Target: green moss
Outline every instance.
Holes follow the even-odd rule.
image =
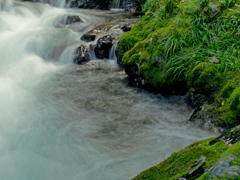
[[[164,161],[157,165],[141,173],[132,180],[144,180],[142,179],[153,180],[157,179],[160,180],[175,180],[180,177],[188,173],[189,169],[192,165],[196,159],[202,155],[207,158],[207,163],[202,167],[209,167],[213,165],[219,158],[231,154],[238,155],[240,152],[240,142],[236,144],[230,148],[227,147],[223,141],[216,144],[212,146],[209,145],[209,142],[215,138],[210,138],[210,139],[199,141],[190,145],[184,149],[176,153],[174,153]],[[208,174],[206,168],[206,173],[197,179],[200,180],[206,180],[209,173]],[[231,165],[240,165],[240,159],[239,157],[234,161],[233,161]],[[225,178],[223,178],[216,178],[221,180]]]
[[[238,74],[237,74],[234,79],[229,80],[227,84],[224,86],[222,91],[221,92],[221,96],[224,97],[225,97],[225,101],[222,102],[222,106],[219,110],[220,114],[220,119],[225,123],[223,124],[231,127],[240,123],[240,89],[239,82],[236,80],[239,78]]]
[[[189,89],[194,88],[197,93],[207,96],[215,109],[209,110],[212,114],[213,120],[211,120],[215,125],[231,127],[239,123],[240,109],[238,93],[236,89],[240,86],[240,77],[239,73],[240,67],[240,15],[239,11],[240,5],[240,0],[228,0],[224,1],[218,0],[189,0],[180,2],[180,0],[148,0],[145,4],[143,9],[146,13],[133,28],[120,39],[117,49],[119,52],[119,57],[123,62],[124,66],[133,63],[138,63],[140,67],[139,73],[148,81],[154,91],[171,94],[185,94]],[[211,3],[218,6],[220,11],[217,13],[208,5]],[[219,60],[219,64],[210,63],[209,60],[214,56]]]
[[[234,90],[235,89],[240,85],[239,82],[240,84],[240,76],[238,77],[236,78],[238,79],[234,78],[236,79],[231,79],[225,84],[227,85],[224,85],[222,90],[221,92],[221,96],[225,98],[229,98],[232,93]]]
[[[196,66],[193,70],[193,86],[197,92],[210,96],[211,94],[219,89],[221,85],[222,81],[221,75],[219,73],[217,69],[218,65],[211,63],[200,63],[200,64]]]
[[[218,108],[218,104],[216,103],[212,103],[214,104],[205,104],[201,106],[201,111],[198,111],[191,120],[194,119],[194,120],[197,119],[201,119],[203,123],[208,122],[210,121],[211,123],[216,125],[220,125],[219,119]]]
[[[222,142],[218,143],[213,146],[209,146],[209,142],[213,139],[211,138],[209,139],[197,142],[176,153],[173,153],[169,158],[157,165],[141,173],[136,177],[135,176],[134,180],[147,179],[153,179],[166,180],[166,179],[170,180],[174,180],[188,173],[189,169],[196,159],[201,155],[206,156],[207,160],[207,163],[203,166],[206,167],[213,165],[216,162],[218,158],[220,158],[222,153],[226,151],[229,148],[224,144],[226,143]]]
[[[240,157],[237,157],[236,160],[231,163],[232,167],[234,165],[240,166]],[[239,151],[234,153],[237,155],[239,154]]]

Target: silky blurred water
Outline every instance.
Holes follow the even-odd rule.
[[[64,9],[62,1],[50,1],[46,3],[15,2],[8,0],[0,0],[0,134],[0,180],[119,180],[130,179],[143,170],[158,163],[175,151],[179,150],[192,142],[212,136],[211,133],[192,127],[186,121],[193,110],[185,105],[182,97],[164,97],[145,92],[137,88],[129,87],[125,73],[113,67],[114,61],[110,63],[93,63],[87,66],[77,66],[72,64],[72,55],[76,47],[84,43],[80,41],[80,37],[91,29],[107,20],[106,12]],[[69,15],[79,15],[84,22],[77,25],[63,27],[59,24]]]

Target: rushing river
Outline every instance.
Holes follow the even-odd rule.
[[[160,95],[154,95],[129,86],[124,72],[114,68],[111,63],[96,63],[89,66],[78,66],[72,64],[72,55],[75,48],[83,43],[79,38],[89,30],[107,20],[106,12],[79,10],[73,10],[54,7],[48,4],[21,2],[15,2],[8,0],[0,0],[0,148],[0,180],[129,180],[143,170],[158,163],[175,151],[179,150],[192,142],[212,136],[212,134],[193,127],[186,122],[192,110],[184,104],[182,98],[174,97],[165,98]],[[84,22],[70,28],[59,28],[59,23],[68,15],[79,15]],[[49,2],[55,6],[63,6],[62,0]]]

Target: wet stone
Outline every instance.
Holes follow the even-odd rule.
[[[210,2],[209,6],[212,10],[213,12],[220,11],[220,7],[211,3]]]
[[[226,178],[229,179],[233,179],[238,178],[239,175],[235,172],[231,172],[227,173],[227,174]]]
[[[221,135],[215,139],[213,139],[212,142],[211,140],[209,144],[212,145],[223,140],[228,144],[234,144],[239,141],[240,141],[240,125],[237,126],[231,129],[226,131]]]
[[[200,156],[195,162],[191,168],[191,169],[188,174],[192,174],[193,173],[198,169],[204,164],[206,163],[206,157],[204,156]]]
[[[119,28],[121,29],[125,32],[130,31],[132,28],[132,24],[131,26],[128,22],[127,24],[120,25]]]
[[[83,41],[90,42],[95,40],[96,36],[97,35],[88,34],[86,34],[82,36],[81,39]]]
[[[236,156],[232,154],[229,154],[219,159],[215,164],[216,164],[222,161],[226,162],[230,164],[232,161],[236,160],[237,156]]]
[[[101,37],[103,38],[98,39],[96,46],[94,49],[96,56],[99,59],[105,59],[103,58],[109,59],[109,57],[110,51],[113,45],[113,39],[110,35],[106,35],[106,36]]]
[[[214,56],[208,61],[215,64],[220,64],[220,61]]]
[[[214,168],[208,171],[212,172],[211,173],[208,177],[208,179],[215,178],[213,177],[218,177],[219,175],[224,169],[229,167],[230,166],[229,163],[223,162],[222,162],[217,165],[215,166],[214,164]]]
[[[82,46],[78,47],[75,53],[73,61],[74,61],[74,63],[82,65],[82,64],[86,64],[85,63],[90,61],[91,60],[91,56],[88,50],[85,46],[81,45]]]
[[[240,176],[239,172],[240,174],[240,166],[230,166],[231,162],[235,160],[237,156],[233,155],[234,154],[230,154],[228,155],[223,157],[218,160],[209,171],[211,173],[208,177],[208,179],[213,179],[215,177],[222,177],[231,172],[237,172]]]
[[[139,66],[140,68],[139,64],[135,63],[134,63],[132,64],[131,64],[125,67],[125,71],[126,73],[129,77],[131,81],[132,83],[133,81],[133,84],[137,86],[141,86],[144,85],[144,82],[139,73]]]
[[[80,18],[79,16],[74,15],[72,16],[67,16],[67,17],[63,22],[63,24],[68,25],[76,23],[82,23],[83,22]]]
[[[217,15],[220,11],[220,7],[211,3],[210,2],[209,6],[212,10],[211,17],[213,17]]]
[[[231,166],[227,168],[222,171],[219,175],[219,177],[222,177],[226,174],[230,172],[235,172],[239,174],[240,174],[240,166]]]

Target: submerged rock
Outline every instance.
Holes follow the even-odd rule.
[[[90,61],[91,59],[91,55],[88,50],[86,46],[82,45],[79,47],[78,47],[75,53],[74,60],[73,59],[74,63],[79,64],[83,64]]]
[[[90,34],[86,34],[82,36],[81,39],[83,41],[90,42],[95,40],[96,36],[97,35]]]
[[[110,48],[111,49],[113,45],[112,41],[113,43],[113,39],[110,35],[106,35],[106,36],[101,37],[103,38],[98,39],[96,46],[94,49],[96,56],[99,59],[105,59],[103,58],[109,59]]]
[[[123,30],[125,32],[130,31],[132,29],[132,25],[128,23],[126,24],[120,25],[119,28]]]
[[[70,16],[71,15],[67,16],[67,18],[63,20],[63,22],[62,23],[66,25],[77,23],[82,23],[83,22],[80,18],[79,16],[74,15]]]

